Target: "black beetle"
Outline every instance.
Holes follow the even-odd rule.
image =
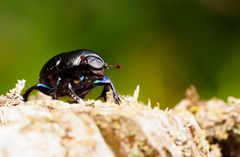
[[[84,49],[80,49],[69,52],[62,53],[52,58],[45,64],[41,70],[40,74],[39,83],[33,86],[26,90],[26,91],[23,95],[23,100],[27,101],[29,95],[34,89],[38,90],[47,95],[51,95],[53,99],[58,99],[58,97],[67,96],[71,96],[74,100],[78,102],[82,100],[90,90],[97,86],[103,86],[103,90],[101,95],[98,97],[103,97],[106,102],[106,92],[112,89],[114,99],[116,104],[120,103],[119,97],[111,81],[108,77],[104,76],[104,71],[112,66],[107,65],[104,61],[96,52],[89,50]],[[118,64],[116,67],[117,68],[121,67]]]

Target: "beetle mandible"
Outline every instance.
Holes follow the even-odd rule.
[[[111,90],[113,91],[113,97],[116,104],[120,104],[120,99],[116,91],[112,82],[108,77],[104,75],[105,70],[112,66],[107,65],[101,57],[95,52],[91,50],[82,49],[78,49],[73,51],[62,53],[53,57],[42,67],[39,78],[39,83],[27,89],[23,95],[23,100],[27,101],[29,94],[34,90],[38,90],[45,94],[50,96],[54,99],[58,99],[60,97],[64,96],[68,96],[72,97],[75,101],[80,102],[88,93],[92,89],[97,86],[103,86],[103,91],[99,97],[103,97],[106,102],[106,93]],[[120,66],[116,64],[115,68],[120,68]]]

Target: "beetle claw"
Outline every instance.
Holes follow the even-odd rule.
[[[114,96],[115,103],[119,105],[121,102],[120,98],[117,96],[118,97]]]
[[[115,92],[113,92],[113,95],[115,103],[119,105],[121,102],[121,101],[117,93]]]

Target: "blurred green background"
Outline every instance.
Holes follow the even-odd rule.
[[[192,84],[196,86],[202,97],[206,99],[215,96],[225,99],[229,94],[240,98],[240,0],[147,0],[115,0],[111,1],[105,0],[66,0],[50,1],[0,0],[0,93],[2,94],[12,88],[18,79],[27,79],[27,87],[36,83],[42,65],[50,58],[59,53],[80,48],[92,49],[99,52],[108,63],[113,64],[118,63],[124,65],[121,70],[110,69],[107,74],[113,81],[119,93],[123,95],[132,94],[137,85],[141,84],[140,100],[146,102],[149,97],[153,103],[159,102],[163,106],[171,106],[183,99],[186,88]]]

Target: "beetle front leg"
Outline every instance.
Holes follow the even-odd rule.
[[[102,97],[105,99],[106,99],[106,91],[107,93],[110,89],[111,88],[113,92],[113,97],[116,104],[120,104],[120,99],[118,95],[112,82],[108,77],[104,76],[101,80],[96,80],[92,83],[94,84],[92,85],[99,86],[103,85],[104,87],[104,88],[101,95],[99,96]]]

